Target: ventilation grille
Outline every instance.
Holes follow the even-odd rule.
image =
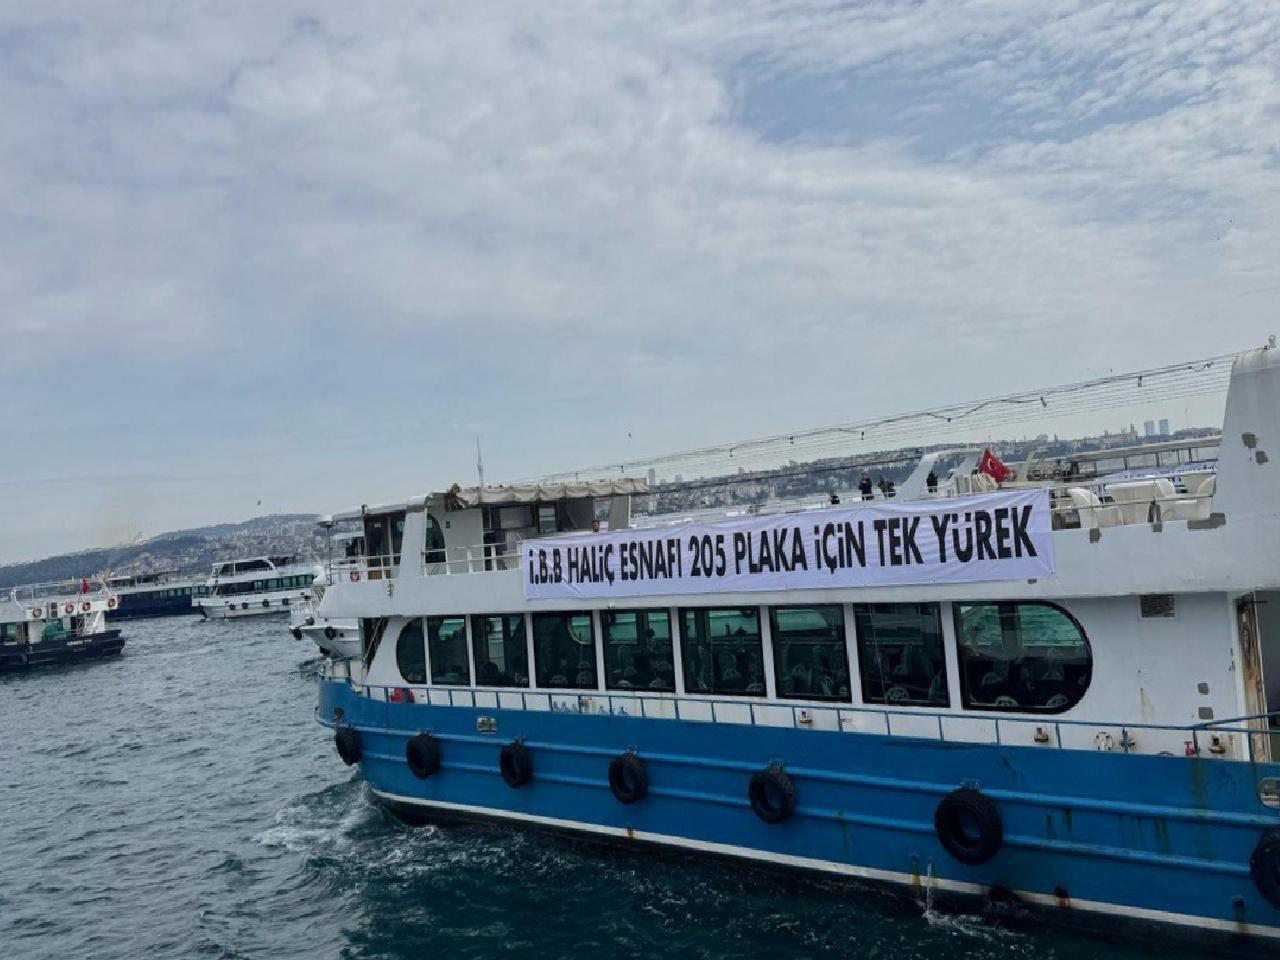
[[[1175,616],[1175,599],[1173,594],[1148,594],[1140,596],[1140,614],[1142,618],[1171,618]]]

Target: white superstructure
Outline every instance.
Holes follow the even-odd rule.
[[[295,557],[264,556],[214,563],[212,574],[204,585],[205,595],[194,599],[194,605],[207,619],[221,619],[289,612],[293,606],[312,599],[311,585],[316,575],[314,563],[300,562]]]

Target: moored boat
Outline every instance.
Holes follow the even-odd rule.
[[[212,574],[198,590],[199,594],[194,601],[195,608],[205,619],[222,619],[288,613],[294,605],[310,599],[312,583],[316,574],[314,564],[302,562],[291,556],[264,556],[214,563]]]
[[[101,580],[15,587],[0,604],[0,672],[21,671],[51,665],[94,660],[120,654],[125,642],[118,629],[109,629],[106,620],[107,614],[118,607],[118,599]]]
[[[118,599],[118,606],[110,612],[109,617],[112,621],[172,616],[195,615],[194,600],[199,596],[204,578],[168,572],[109,576],[105,578],[106,585]]]
[[[1060,915],[1140,919],[1272,951],[1280,940],[1280,765],[1274,759],[1280,691],[1280,354],[1274,345],[1234,358],[1220,436],[1123,454],[1156,467],[1169,452],[1185,455],[1179,470],[1118,475],[1106,458],[1026,469],[1001,484],[995,470],[903,484],[903,494],[725,518],[631,525],[631,498],[648,490],[643,479],[457,489],[335,515],[363,523],[368,552],[331,583],[320,605],[326,616],[359,618],[361,657],[327,663],[319,683],[319,712],[345,762],[358,763],[376,798],[407,820],[471,817],[736,857],[759,863],[1048,908]]]

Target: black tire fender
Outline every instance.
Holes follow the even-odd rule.
[[[359,732],[349,726],[341,726],[336,730],[334,739],[337,751],[344,763],[349,766],[359,762],[362,756],[362,742]]]
[[[936,808],[934,818],[935,830],[939,840],[950,855],[960,863],[971,866],[983,865],[998,853],[1003,843],[1003,822],[994,802],[990,798],[974,787],[965,786],[955,790],[943,797]]]
[[[796,790],[790,777],[779,764],[772,764],[754,774],[749,783],[748,796],[752,810],[764,823],[777,824],[788,818],[794,813],[796,804]]]
[[[1254,883],[1262,897],[1273,906],[1280,909],[1280,827],[1271,827],[1265,830],[1254,850],[1250,860],[1250,873]]]
[[[632,804],[644,798],[648,791],[648,780],[646,768],[642,760],[632,751],[611,758],[608,768],[608,781],[610,789],[616,800],[625,805]]]
[[[441,764],[441,752],[439,743],[430,733],[418,733],[407,741],[405,749],[407,763],[411,772],[419,779],[425,779],[439,772]]]
[[[526,785],[533,779],[533,767],[530,752],[524,742],[516,739],[502,748],[499,757],[499,767],[502,778],[509,787],[516,789]]]

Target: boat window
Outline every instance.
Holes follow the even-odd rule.
[[[595,645],[590,613],[585,612],[566,613],[540,613],[532,615],[532,624],[537,682],[539,687],[550,688],[596,689],[598,685],[596,673]]]
[[[751,696],[766,696],[758,607],[736,608],[686,608],[681,611],[682,636],[681,643],[686,692]]]
[[[442,528],[436,518],[427,512],[425,522],[424,562],[429,563],[444,563],[446,558],[445,549],[445,540]]]
[[[1079,624],[1064,609],[1044,602],[1005,602],[974,604],[955,604],[954,613],[960,660],[963,706],[973,709],[1057,714],[1072,708],[1083,696],[1091,681],[1092,661],[1088,640]]]
[[[405,682],[419,684],[426,683],[426,659],[423,629],[421,620],[415,619],[408,622],[401,631],[397,641],[396,652],[397,663],[401,676]]]
[[[670,615],[666,609],[648,610],[609,611],[602,613],[607,688],[612,689],[637,689],[668,692],[675,692],[674,661]]]
[[[771,607],[770,617],[777,695],[784,699],[851,701],[843,608],[838,605]]]
[[[400,561],[405,523],[405,514],[398,514],[390,519],[391,540],[392,552],[394,558],[394,562],[398,563]]]
[[[470,672],[466,648],[465,621],[464,617],[428,617],[427,622],[428,641],[431,666],[431,679],[434,684],[449,685],[470,685]]]
[[[855,621],[864,703],[949,707],[950,702],[946,676],[945,657],[939,609],[936,604],[859,604],[854,606]]]
[[[525,624],[523,614],[472,617],[472,633],[478,686],[495,687],[527,687],[529,683]]]

